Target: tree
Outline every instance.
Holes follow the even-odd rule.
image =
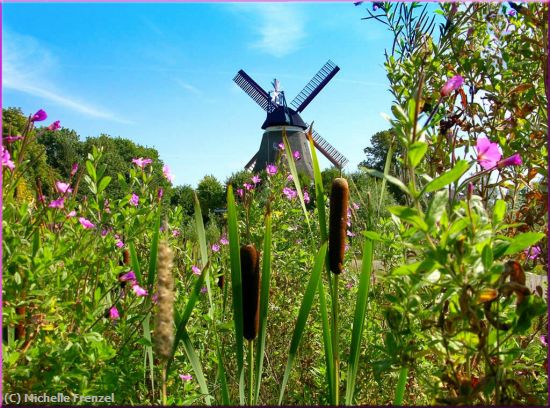
[[[174,207],[178,206],[182,207],[183,212],[185,215],[192,216],[194,213],[193,192],[194,192],[193,188],[189,185],[181,185],[171,189],[170,200],[170,205]]]
[[[208,221],[208,216],[209,212],[217,208],[225,208],[226,203],[225,190],[222,184],[212,175],[206,175],[199,183],[197,189],[197,193],[200,203],[204,219]]]

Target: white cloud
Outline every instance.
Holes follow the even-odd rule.
[[[180,79],[175,78],[174,80],[180,87],[189,92],[197,96],[202,96],[202,91],[197,88],[194,86],[187,83]]]
[[[97,107],[88,104],[60,90],[60,86],[51,81],[48,77],[53,73],[57,72],[58,66],[56,57],[33,37],[19,34],[4,28],[3,34],[2,61],[2,84],[4,88],[28,94],[65,107],[85,115],[95,118],[99,118],[127,124],[132,124],[128,120],[117,117],[113,114]]]

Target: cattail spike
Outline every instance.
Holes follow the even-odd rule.
[[[257,336],[259,325],[259,311],[260,289],[259,254],[254,245],[241,246],[240,252],[241,262],[242,296],[243,294],[243,331],[244,337],[251,342]]]
[[[347,213],[349,201],[349,188],[346,179],[342,178],[335,178],[332,183],[330,202],[329,229],[329,260],[330,270],[336,274],[340,274],[343,269],[343,263],[346,241]]]
[[[174,282],[172,273],[173,259],[173,254],[166,242],[161,242],[159,246],[157,267],[158,289],[158,308],[156,316],[155,331],[155,350],[160,358],[165,360],[169,358],[171,354],[174,341]]]

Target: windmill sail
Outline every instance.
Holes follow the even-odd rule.
[[[249,76],[242,70],[239,70],[237,74],[233,79],[236,84],[242,89],[263,109],[268,112],[272,111],[274,109],[273,104],[270,103],[270,97],[268,93]]]
[[[323,138],[313,129],[312,136],[313,142],[316,148],[331,162],[338,168],[341,169],[347,165],[348,159],[335,148],[327,141]]]
[[[291,104],[296,110],[298,112],[302,112],[307,106],[335,75],[341,69],[329,60],[318,72],[304,88],[294,99]]]
[[[244,167],[246,170],[251,171],[255,165],[258,157],[259,152],[257,152],[249,161]]]

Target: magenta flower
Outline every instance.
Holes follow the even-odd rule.
[[[299,151],[294,151],[293,154],[293,156],[295,160],[299,160],[301,159],[301,155]]]
[[[304,191],[303,195],[304,201],[304,202],[308,204],[310,201],[310,197],[307,191]]]
[[[352,206],[355,210],[359,210],[360,206],[354,202],[352,202]]]
[[[346,285],[347,290],[348,289],[352,289],[354,285],[354,282],[353,281],[349,281]]]
[[[497,163],[501,158],[501,153],[500,153],[498,144],[490,142],[486,137],[480,137],[477,141],[475,149],[477,150],[477,159],[482,168],[486,170],[495,167]]]
[[[516,11],[513,9],[509,9],[511,10],[508,10],[507,14],[510,16],[512,16],[512,17],[516,15]]]
[[[175,237],[177,237],[181,235],[181,233],[179,229],[175,229],[172,231],[172,235]]]
[[[123,248],[124,246],[124,242],[120,239],[116,239],[115,244],[118,248]]]
[[[116,307],[117,306],[114,306],[110,308],[109,313],[110,319],[115,320],[120,318],[120,316],[119,312]]]
[[[51,131],[55,131],[61,128],[59,119],[56,121],[49,125],[47,129]]]
[[[5,146],[2,146],[2,165],[3,167],[7,167],[11,170],[14,170],[15,166],[14,162],[11,160],[11,156],[8,150],[3,147]]]
[[[290,173],[287,177],[287,181],[293,181],[293,177]]]
[[[132,205],[137,207],[139,203],[139,196],[134,193],[132,193],[132,195],[130,199],[129,198],[129,203]]]
[[[61,197],[56,200],[54,200],[50,203],[48,207],[51,208],[55,208],[60,209],[64,207],[64,202],[65,198],[63,197]]]
[[[251,179],[254,184],[258,184],[261,180],[259,176],[258,175],[254,175]]]
[[[71,187],[70,189],[70,184],[59,181],[58,181],[55,183],[57,191],[64,194],[67,193],[71,193],[72,191]]]
[[[132,161],[132,163],[136,164],[138,167],[143,168],[152,163],[152,159],[145,158],[141,158],[141,157],[139,158],[134,158]]]
[[[200,268],[195,265],[193,265],[191,269],[192,269],[193,274],[197,275],[201,275],[201,271]]]
[[[155,292],[152,297],[151,299],[154,304],[156,304],[158,301],[158,292]]]
[[[80,224],[86,229],[90,229],[95,228],[95,225],[91,222],[85,218],[84,217],[80,217],[79,220]]]
[[[525,253],[529,259],[533,260],[537,258],[541,253],[542,252],[540,247],[538,246],[531,246],[531,247],[525,250]]]
[[[285,143],[281,142],[278,144],[278,148],[281,150],[284,150],[285,146],[284,148],[284,144]]]
[[[164,165],[163,168],[163,173],[166,179],[172,183],[175,178],[175,176],[170,173],[170,169],[168,165]]]
[[[226,236],[222,236],[220,239],[220,243],[223,245],[228,245],[229,243],[229,242]]]
[[[162,188],[159,188],[157,192],[157,197],[160,201],[162,199],[164,191]]]
[[[516,153],[511,156],[505,159],[501,160],[497,162],[497,168],[501,168],[509,166],[518,166],[522,164],[522,160],[520,154]]]
[[[76,211],[74,210],[70,211],[66,216],[67,218],[71,218],[75,216],[76,216]]]
[[[238,196],[242,198],[244,194],[244,193],[243,189],[237,189],[236,191]]]
[[[206,293],[207,292],[207,288],[206,287],[202,287],[201,289],[201,293]]]
[[[134,281],[136,280],[136,276],[134,272],[132,271],[130,271],[126,273],[119,277],[119,281],[123,282],[128,281]]]
[[[193,379],[192,375],[188,374],[179,374],[179,378],[183,381],[189,381]]]
[[[147,290],[146,290],[141,287],[136,283],[132,286],[132,288],[137,297],[142,297],[147,296]]]
[[[72,168],[70,174],[71,177],[75,175],[78,170],[79,166],[77,163],[74,163],[72,166]]]
[[[277,167],[274,165],[273,164],[269,164],[268,166],[267,164],[266,170],[267,174],[271,176],[276,174],[277,172]]]
[[[547,339],[547,335],[541,335],[539,338],[539,340],[542,344],[544,347],[548,347]]]
[[[347,230],[346,234],[348,235],[346,236],[352,237],[356,236],[356,234],[348,230]]]
[[[47,115],[45,111],[41,109],[35,113],[31,119],[34,122],[38,121],[42,121],[46,119],[47,117]]]
[[[290,200],[295,198],[297,194],[297,192],[291,188],[285,187],[283,190],[283,194]]]
[[[246,183],[245,183],[242,185],[246,188],[245,189],[249,191],[253,189],[254,187],[253,185]]]
[[[3,138],[3,141],[7,143],[12,143],[19,140],[21,140],[24,138],[21,136],[7,136]]]
[[[220,248],[221,247],[217,244],[213,244],[211,247],[212,251],[215,252],[219,252]]]
[[[442,97],[445,97],[451,94],[451,92],[461,88],[464,82],[463,78],[459,75],[455,75],[446,82],[442,88],[441,87],[440,93]]]

